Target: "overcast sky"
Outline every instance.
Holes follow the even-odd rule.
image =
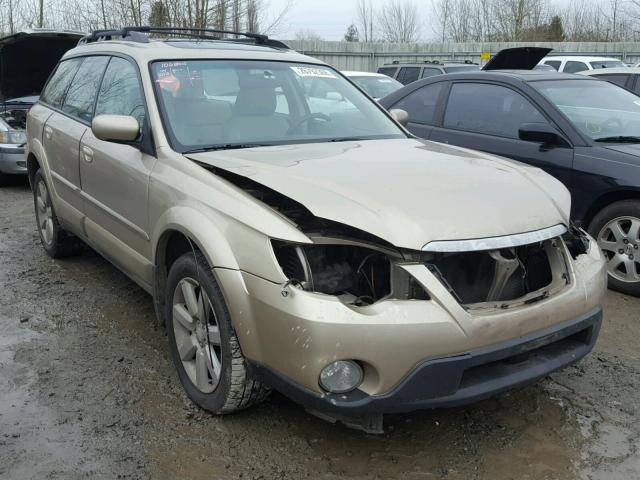
[[[310,29],[317,33],[325,40],[342,40],[347,28],[352,22],[357,23],[356,10],[357,0],[293,0],[293,4],[283,28],[278,31],[276,37],[284,39],[293,39],[296,31]],[[288,0],[269,0],[271,13],[279,12],[288,4]],[[373,4],[377,7],[385,3],[385,0],[373,0]],[[429,37],[434,34],[429,30],[424,36]]]

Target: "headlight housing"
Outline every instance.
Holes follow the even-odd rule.
[[[0,131],[0,144],[13,144],[20,145],[25,144],[27,140],[26,136],[26,132],[18,130],[9,130],[5,131]]]
[[[285,276],[293,283],[308,291],[338,296],[346,303],[358,306],[369,305],[386,298],[411,299],[425,300],[430,298],[419,283],[399,266],[403,261],[402,255],[365,245],[361,245],[349,242],[330,244],[319,243],[311,244],[295,244],[273,240],[272,244],[276,258]]]

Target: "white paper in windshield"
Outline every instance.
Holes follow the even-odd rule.
[[[337,78],[330,70],[326,69],[310,67],[301,67],[297,66],[295,67],[290,67],[298,76],[305,77],[312,77],[333,78]]]

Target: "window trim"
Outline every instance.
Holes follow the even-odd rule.
[[[108,56],[109,60],[103,72],[98,89],[98,93],[95,100],[97,102],[98,97],[106,71],[113,57],[121,58],[132,64],[136,72],[139,87],[143,97],[145,112],[145,125],[141,127],[141,139],[133,142],[117,142],[119,143],[126,144],[138,149],[142,152],[157,158],[157,152],[153,132],[150,121],[147,97],[142,80],[141,71],[137,63],[131,56],[117,52],[109,52],[102,51],[93,53],[83,53],[75,55],[71,55],[60,60],[47,81],[46,87],[61,63],[68,60],[79,59],[83,61],[85,57]],[[77,122],[82,124],[91,129],[91,122],[87,122],[69,114],[39,99],[39,103],[57,113]],[[73,81],[73,78],[67,88],[68,89]],[[65,90],[65,100],[67,93]],[[95,102],[94,104],[94,114],[95,112]]]
[[[525,98],[549,124],[558,129],[568,141],[570,148],[574,147],[573,143],[565,133],[547,113],[541,109],[538,103],[526,92],[506,83],[490,80],[472,80],[459,80],[451,81],[447,93],[446,97],[443,102],[442,115],[440,119],[440,128],[453,131],[496,138],[529,143],[536,143],[508,136],[492,134],[484,132],[479,132],[444,126],[444,119],[453,87],[456,84],[467,84],[472,83],[484,85],[492,85],[506,88]]]

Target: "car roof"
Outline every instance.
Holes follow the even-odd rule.
[[[588,70],[577,73],[581,75],[594,76],[608,74],[640,74],[640,67],[619,67],[617,68],[600,68],[592,70]]]
[[[322,65],[326,65],[324,62],[289,49],[249,43],[219,40],[149,39],[148,43],[124,39],[115,40],[104,40],[81,44],[66,53],[62,59],[80,55],[121,53],[128,55],[140,63],[145,63],[161,60],[216,59],[253,60],[274,61],[286,61]]]
[[[342,74],[348,77],[371,77],[386,78],[390,78],[386,75],[382,74],[373,72],[355,71],[341,71]]]
[[[411,62],[407,62],[389,63],[385,64],[377,68],[386,67],[403,67],[410,66],[408,67],[426,66],[433,67],[456,66],[469,66],[473,65],[480,66],[475,63],[467,63],[459,61],[445,61],[437,61]]]
[[[589,56],[562,55],[551,55],[545,57],[540,61],[553,60],[571,60],[587,62],[594,61],[610,61],[614,60],[621,61],[619,58],[613,57]]]
[[[574,80],[579,79],[595,80],[567,73],[553,72],[542,70],[491,70],[489,71],[471,71],[456,73],[451,73],[436,77],[431,77],[422,80],[434,79],[445,80],[471,79],[490,80],[507,80],[528,82],[532,81],[553,80]]]

